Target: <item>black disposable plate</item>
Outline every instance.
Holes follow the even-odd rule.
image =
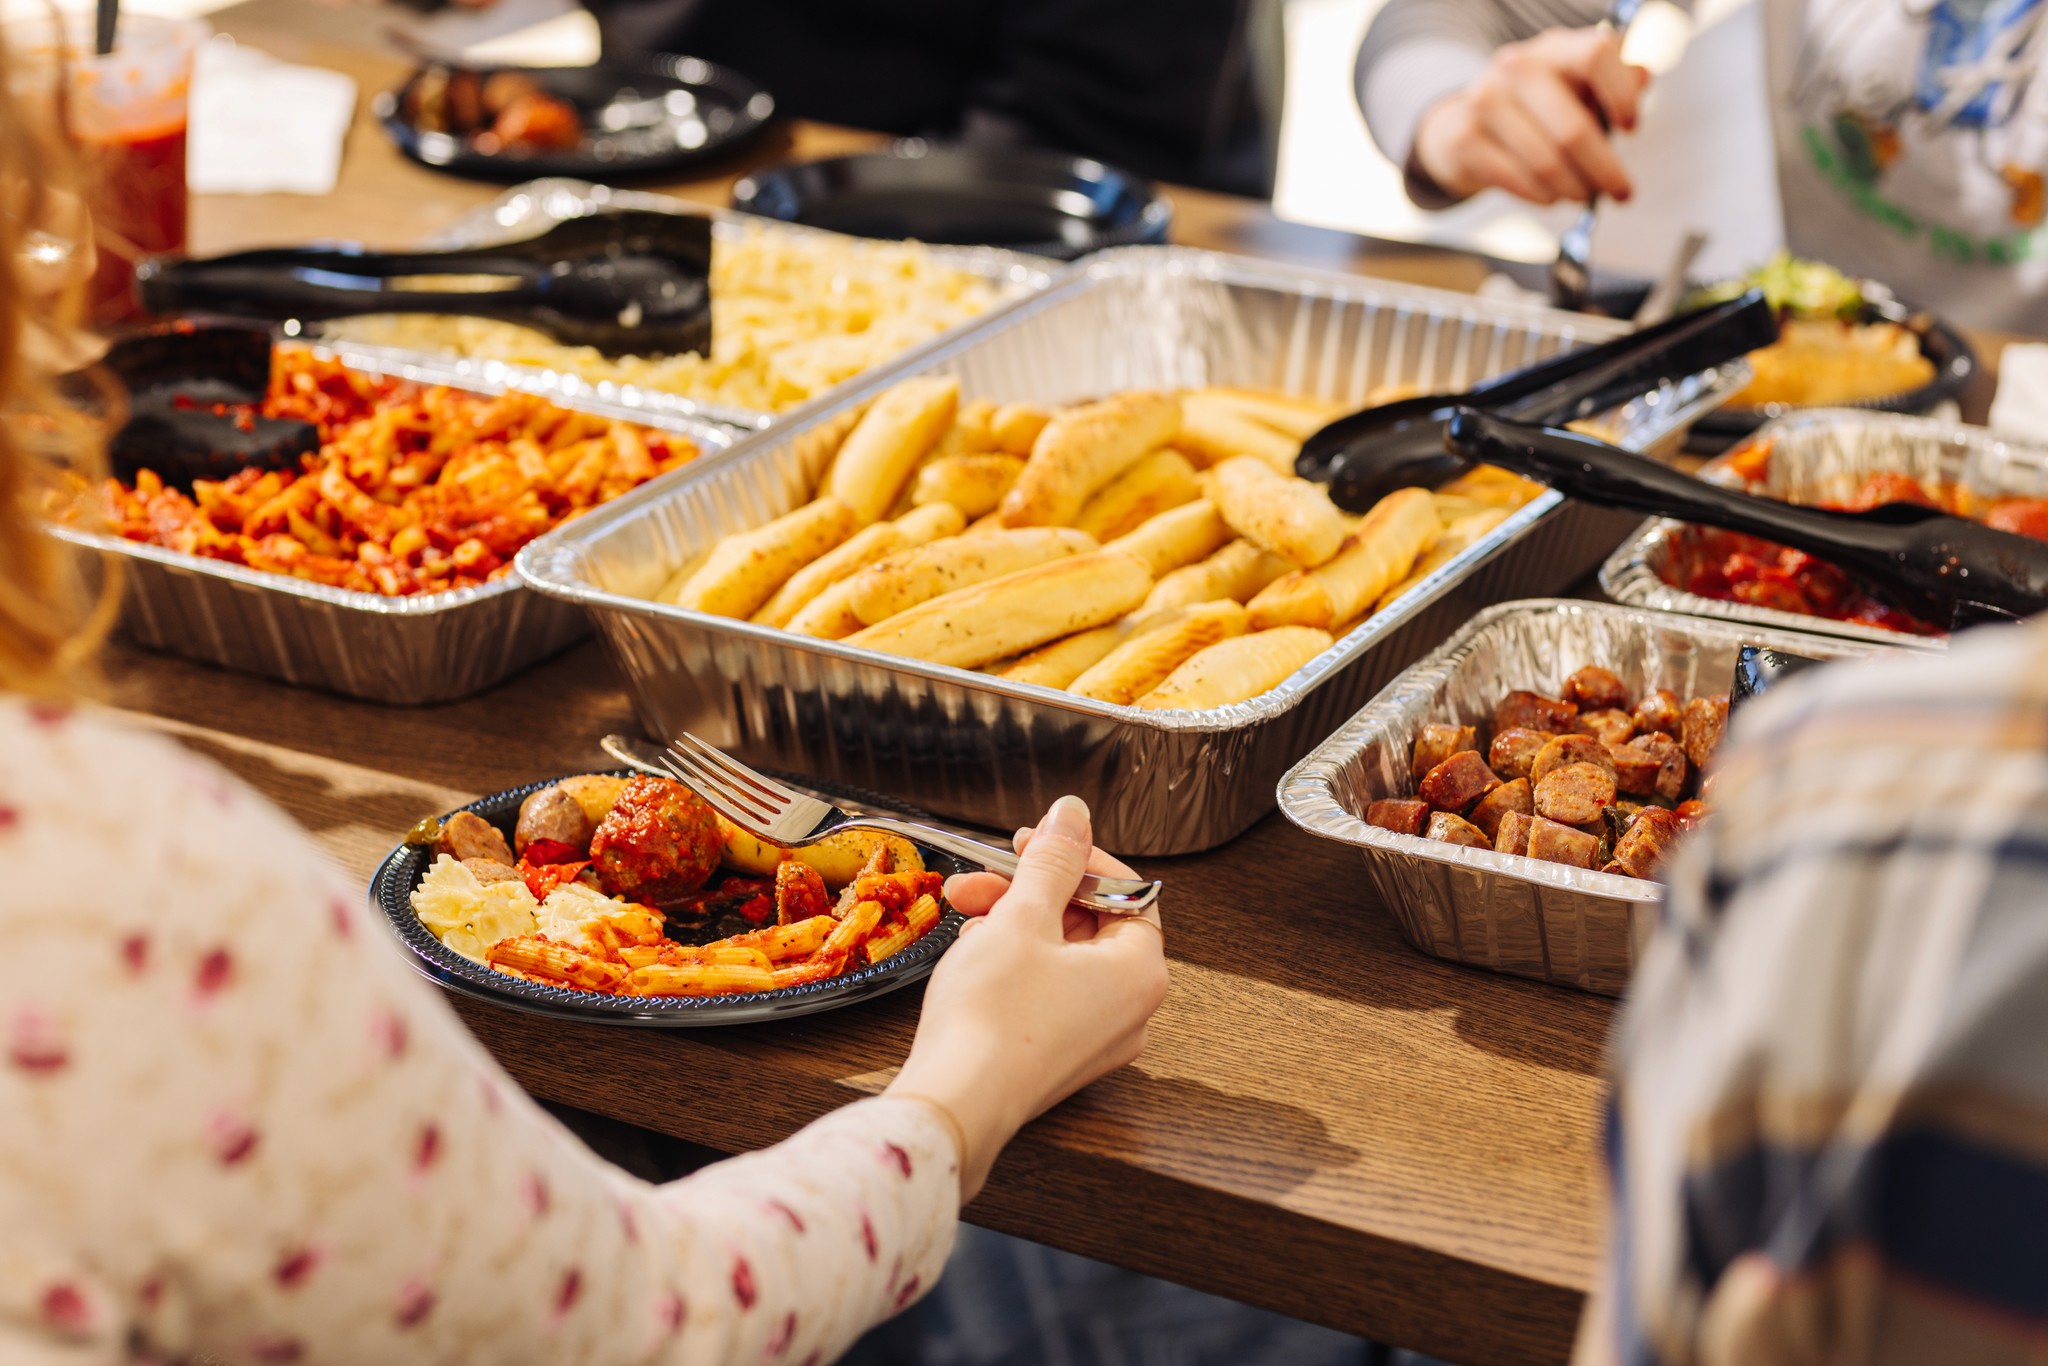
[[[421,67],[396,89],[379,93],[372,108],[397,146],[415,160],[439,170],[478,179],[507,182],[554,176],[600,179],[675,171],[727,154],[763,129],[775,112],[775,99],[744,75],[695,57],[655,54],[643,60],[605,60],[589,66],[553,68],[500,67],[482,72],[519,71],[531,77],[546,91],[574,105],[582,116],[585,137],[576,149],[487,153],[475,149],[470,137],[420,129],[405,115],[406,96],[431,68]]]
[[[733,207],[747,212],[859,236],[940,244],[996,246],[1066,260],[1111,246],[1164,242],[1171,217],[1171,206],[1146,181],[1089,159],[1035,150],[990,150],[937,146],[910,138],[883,152],[780,165],[745,177],[734,188]]]
[[[821,982],[770,992],[701,997],[617,997],[543,985],[505,975],[450,951],[417,919],[409,899],[433,862],[430,850],[401,844],[381,864],[370,885],[370,896],[428,977],[450,989],[508,1006],[567,1019],[659,1028],[684,1028],[757,1023],[823,1012],[878,996],[925,978],[958,935],[964,918],[948,908],[938,925],[915,943],[882,962]],[[460,809],[482,816],[510,838],[522,800],[558,779],[551,779],[496,793]],[[919,846],[928,868],[946,875],[972,870],[947,854]]]

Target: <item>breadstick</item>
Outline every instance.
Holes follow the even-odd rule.
[[[847,643],[891,654],[970,669],[1035,648],[1052,640],[1114,621],[1139,604],[1153,583],[1144,563],[1127,554],[1102,551],[1054,560],[934,598],[847,638]]]
[[[1243,603],[1294,567],[1287,561],[1265,551],[1245,539],[1231,541],[1204,560],[1168,572],[1160,578],[1138,614],[1143,617],[1192,604],[1227,599]]]
[[[1202,496],[1194,469],[1185,456],[1174,450],[1160,450],[1148,455],[1092,496],[1073,524],[1105,543],[1131,532],[1161,512],[1189,503]]]
[[[671,600],[679,606],[720,616],[746,618],[759,609],[794,572],[850,537],[861,524],[856,512],[835,497],[826,496],[753,530],[725,537],[713,548],[703,564],[679,586]]]
[[[1315,569],[1295,571],[1273,582],[1249,603],[1254,631],[1282,625],[1308,626],[1326,630],[1350,620],[1375,602],[1389,587],[1406,577],[1420,555],[1442,532],[1430,491],[1411,487],[1390,494],[1371,509],[1334,557]]]
[[[935,445],[954,420],[959,394],[959,380],[949,377],[922,377],[904,381],[879,395],[840,446],[822,489],[854,510],[863,525],[880,519],[894,504],[923,455]]]
[[[1227,639],[1192,656],[1136,704],[1145,710],[1201,710],[1248,700],[1274,688],[1333,643],[1330,633],[1306,627],[1286,626]]]
[[[1254,456],[1279,473],[1292,475],[1301,440],[1291,438],[1245,415],[1243,411],[1213,394],[1197,391],[1183,395],[1181,428],[1173,444],[1197,464],[1206,468],[1238,456]]]
[[[1071,525],[1090,497],[1149,452],[1170,443],[1180,427],[1180,402],[1173,394],[1136,391],[1063,411],[1048,422],[1035,441],[1025,467],[999,509],[1003,522],[1010,527]]]
[[[1028,528],[963,534],[895,554],[850,576],[848,603],[865,624],[874,625],[932,598],[1050,560],[1098,549],[1095,539],[1071,528]]]
[[[1204,558],[1232,539],[1232,533],[1212,501],[1203,498],[1157,515],[1131,532],[1111,542],[1107,548],[1138,556],[1158,575]]]
[[[1350,529],[1350,521],[1331,502],[1321,486],[1275,470],[1255,457],[1241,456],[1222,462],[1211,471],[1209,493],[1225,520],[1237,534],[1307,570],[1333,557]]]
[[[798,611],[825,589],[864,567],[895,553],[945,537],[957,535],[964,529],[965,519],[957,508],[943,502],[914,510],[896,521],[870,525],[796,572],[751,619],[759,624],[786,627]]]
[[[1198,652],[1225,639],[1245,633],[1248,613],[1238,604],[1227,600],[1189,606],[1154,624],[1140,628],[1072,682],[1068,690],[1077,695],[1118,704],[1134,703],[1162,683],[1177,667]]]

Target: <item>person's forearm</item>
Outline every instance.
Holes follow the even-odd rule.
[[[1418,125],[1432,106],[1477,79],[1494,49],[1556,27],[1583,27],[1597,22],[1606,11],[1605,0],[1390,0],[1373,21],[1360,48],[1355,71],[1357,97],[1371,134],[1382,151],[1399,166],[1408,168]],[[1411,193],[1428,188],[1410,184]]]

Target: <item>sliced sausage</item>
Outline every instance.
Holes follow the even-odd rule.
[[[1523,728],[1511,728],[1495,734],[1489,749],[1489,766],[1505,780],[1528,777],[1536,756],[1553,737],[1550,732]]]
[[[1704,801],[1694,799],[1680,803],[1676,808],[1674,814],[1682,831],[1689,831],[1696,828],[1707,816],[1709,809]]]
[[[1653,795],[1669,802],[1677,802],[1683,794],[1690,768],[1683,749],[1677,740],[1661,732],[1650,732],[1638,735],[1625,749],[1636,751],[1654,758],[1658,765],[1657,773],[1648,790],[1639,795]]]
[[[1685,703],[1681,716],[1680,740],[1687,757],[1696,768],[1704,769],[1721,740],[1726,727],[1729,708],[1728,698],[1724,697],[1696,697]]]
[[[1478,800],[1501,785],[1501,781],[1486,764],[1476,750],[1467,750],[1454,755],[1431,769],[1421,780],[1417,794],[1433,807],[1444,811],[1463,812]]]
[[[1502,817],[1496,834],[1494,848],[1498,852],[1520,855],[1526,855],[1528,851],[1529,835],[1535,819],[1532,815],[1510,811]]]
[[[442,823],[441,832],[434,846],[437,852],[445,853],[458,860],[485,859],[508,865],[516,864],[515,854],[501,832],[473,812],[456,812]]]
[[[1575,733],[1593,736],[1610,748],[1625,743],[1634,736],[1636,726],[1629,712],[1616,708],[1582,712],[1575,724]]]
[[[1604,770],[1612,777],[1616,766],[1605,745],[1590,735],[1560,735],[1545,744],[1532,765],[1529,777],[1537,784],[1557,769],[1574,764],[1591,764]]]
[[[552,840],[576,849],[580,856],[586,856],[596,827],[583,806],[560,785],[550,785],[531,794],[522,802],[514,834],[514,846],[522,855],[535,840]]]
[[[1492,849],[1492,843],[1485,834],[1460,816],[1447,812],[1440,811],[1433,814],[1430,818],[1426,833],[1428,838],[1461,846]]]
[[[1627,708],[1628,697],[1625,685],[1617,674],[1601,666],[1589,665],[1578,670],[1566,679],[1562,691],[1562,699],[1579,707],[1583,711]]]
[[[1511,813],[1533,814],[1533,786],[1527,778],[1519,778],[1503,784],[1487,794],[1467,813],[1467,818],[1491,839],[1496,839],[1501,818]]]
[[[1636,742],[1630,742],[1610,749],[1609,754],[1615,766],[1618,792],[1634,796],[1649,796],[1655,792],[1657,778],[1663,764],[1662,756]]]
[[[1605,871],[1621,871],[1632,877],[1647,879],[1654,876],[1681,830],[1680,820],[1671,812],[1652,807],[1642,811],[1624,834],[1615,843],[1612,860]]]
[[[1598,838],[1564,824],[1538,816],[1532,819],[1528,833],[1526,853],[1531,858],[1582,868],[1595,867],[1601,843]]]
[[[1539,816],[1568,825],[1583,825],[1602,819],[1602,812],[1615,801],[1616,791],[1613,774],[1593,764],[1575,763],[1554,770],[1537,782],[1534,789],[1534,809]]]
[[[514,867],[492,859],[472,858],[462,860],[463,866],[473,874],[480,885],[489,886],[495,883],[510,881],[523,881],[523,875]]]
[[[1579,710],[1575,705],[1525,690],[1511,691],[1497,706],[1494,715],[1494,730],[1496,734],[1504,730],[1522,728],[1559,733],[1569,732]]]
[[[1676,694],[1668,689],[1657,689],[1646,694],[1637,704],[1633,717],[1637,730],[1645,732],[1656,731],[1677,737],[1681,722],[1681,703]]]
[[[1368,824],[1399,833],[1418,836],[1424,833],[1430,813],[1428,802],[1413,798],[1390,798],[1375,800],[1369,804],[1365,818]]]
[[[1411,758],[1411,776],[1418,780],[1430,770],[1459,752],[1478,748],[1476,727],[1427,722],[1421,729],[1414,743]]]

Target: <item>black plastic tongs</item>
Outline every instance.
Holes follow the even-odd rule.
[[[1461,406],[1496,412],[1524,421],[1559,425],[1595,416],[1668,383],[1733,360],[1774,341],[1778,334],[1776,315],[1760,290],[1689,313],[1609,341],[1564,353],[1472,387],[1464,393],[1418,396],[1372,407],[1334,421],[1309,437],[1296,460],[1297,472],[1306,478],[1329,481],[1331,498],[1341,507],[1361,514],[1387,494],[1405,486],[1437,486],[1469,469],[1472,462],[1444,446],[1443,426]]]
[[[145,262],[136,274],[143,305],[152,312],[202,311],[268,319],[318,319],[377,312],[449,313],[490,317],[531,326],[567,344],[593,346],[609,355],[708,352],[711,340],[710,290],[711,222],[702,216],[624,210],[570,219],[530,239],[480,248],[392,253],[351,246],[262,249],[203,259],[160,258]]]
[[[1793,505],[1700,481],[1647,458],[1570,431],[1522,424],[1467,408],[1454,416],[1446,432],[1446,444],[1468,459],[1506,468],[1583,501],[1751,534],[1819,556],[1871,584],[1901,607],[1930,622],[1958,627],[1990,620],[2015,620],[2048,609],[2048,544],[1919,505],[1896,503],[1857,513]]]

